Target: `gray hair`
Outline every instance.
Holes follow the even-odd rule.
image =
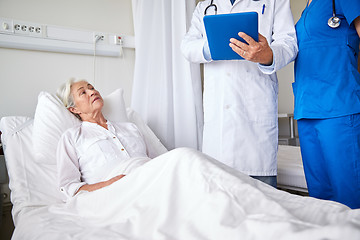
[[[81,81],[87,81],[85,80],[75,80],[75,78],[72,78],[70,79],[59,87],[56,94],[58,97],[62,102],[64,106],[68,109],[71,107],[75,107],[75,103],[71,92],[71,88],[74,83]],[[77,114],[74,113],[70,111],[72,113],[79,119],[81,120],[81,117]]]

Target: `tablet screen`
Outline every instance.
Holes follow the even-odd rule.
[[[256,41],[258,41],[258,16],[257,12],[244,12],[242,13],[221,14],[215,15],[208,15],[204,16],[204,23],[209,45],[211,56],[213,60],[239,60],[243,59],[242,57],[233,51],[229,45],[230,42],[230,38],[235,38],[241,41],[246,42],[238,36],[238,32],[243,32],[252,37]]]

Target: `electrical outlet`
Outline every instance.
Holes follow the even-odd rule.
[[[46,27],[42,25],[39,24],[29,23],[28,28],[29,35],[35,37],[42,37],[46,35],[44,35]]]
[[[29,30],[28,32],[29,28],[28,23],[24,22],[16,21],[13,22],[14,29],[14,33],[17,34],[25,35],[29,35]]]
[[[14,31],[13,25],[13,21],[10,19],[8,19],[0,18],[0,32],[5,33],[13,33]]]

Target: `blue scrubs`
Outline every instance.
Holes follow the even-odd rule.
[[[333,30],[327,24],[328,20],[332,15],[332,0],[312,0],[311,4],[304,10],[301,17],[296,26],[299,49],[298,57],[295,62],[295,81],[293,85],[295,100],[295,106],[294,115],[298,122],[299,135],[305,173],[310,196],[341,202],[353,208],[360,208],[360,126],[360,76],[357,67],[359,48],[359,37],[354,26],[353,22],[360,14],[360,1],[336,0],[335,3],[337,16],[341,19],[341,26]]]

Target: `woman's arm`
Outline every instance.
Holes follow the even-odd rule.
[[[124,177],[126,175],[119,175],[117,176],[112,178],[106,181],[93,184],[86,184],[80,187],[76,193],[75,194],[75,195],[80,191],[82,190],[90,192],[100,189],[104,187],[108,186]]]

